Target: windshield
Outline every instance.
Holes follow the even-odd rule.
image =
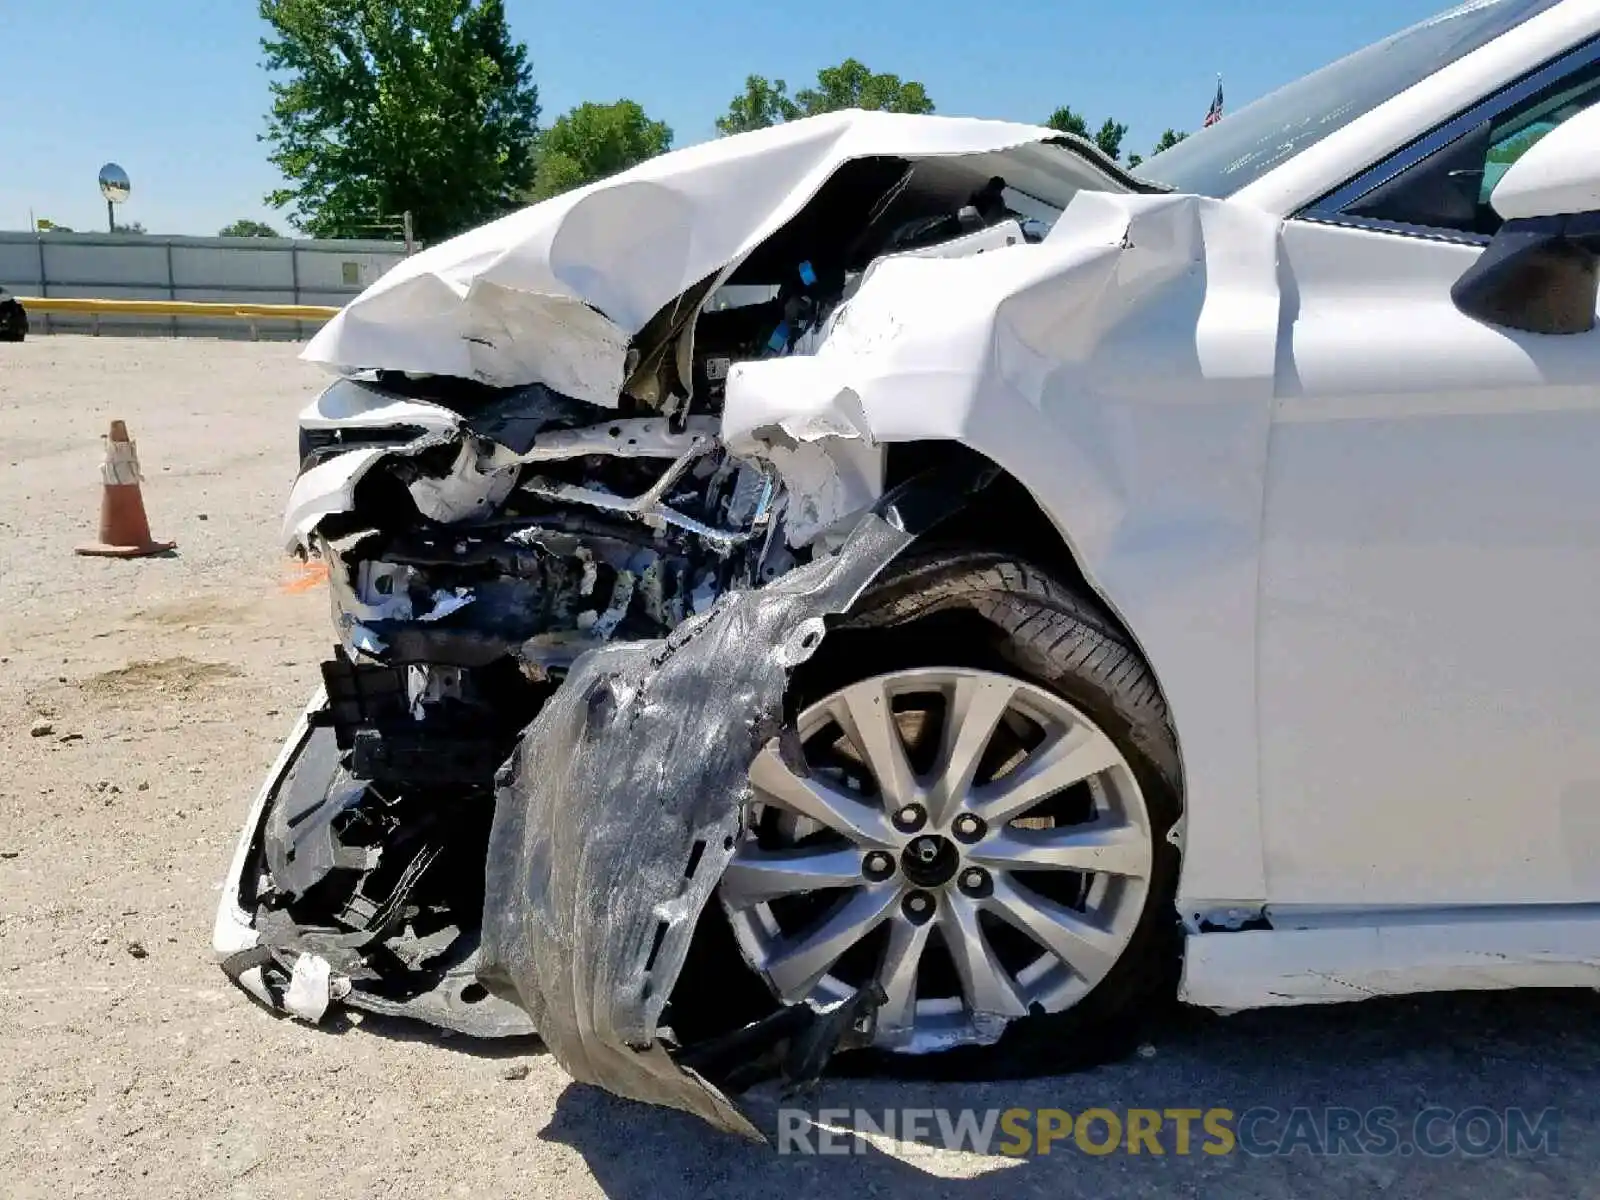
[[[1561,0],[1473,0],[1374,44],[1282,88],[1142,163],[1136,175],[1179,192],[1222,198],[1232,195],[1278,165],[1446,66],[1481,47]]]

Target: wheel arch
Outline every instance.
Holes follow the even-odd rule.
[[[1107,595],[1084,570],[1065,533],[1021,480],[979,451],[956,441],[936,441],[894,443],[885,447],[885,487],[892,487],[922,471],[959,461],[985,466],[996,472],[994,482],[977,495],[967,508],[940,527],[929,539],[937,543],[1011,554],[1039,568],[1098,607],[1101,615],[1144,659],[1166,704],[1179,757],[1180,790],[1183,778],[1183,742],[1159,668],[1134,629]]]

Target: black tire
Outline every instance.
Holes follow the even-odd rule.
[[[17,301],[0,302],[0,342],[20,343],[25,339],[29,326],[26,311]]]
[[[1070,1010],[1015,1020],[997,1044],[916,1056],[881,1053],[844,1056],[836,1067],[920,1078],[1020,1078],[1082,1069],[1125,1057],[1135,1049],[1155,1017],[1172,1007],[1182,954],[1175,903],[1181,852],[1170,836],[1181,815],[1181,775],[1177,745],[1164,699],[1146,662],[1098,602],[1011,556],[953,551],[925,554],[901,564],[863,599],[847,625],[829,636],[818,656],[796,675],[791,700],[796,709],[861,678],[909,667],[961,666],[1003,671],[1054,691],[1089,715],[1123,752],[1143,791],[1153,834],[1153,872],[1145,908],[1124,955],[1095,989]]]

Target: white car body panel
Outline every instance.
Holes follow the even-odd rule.
[[[1259,534],[1279,319],[1276,271],[1278,222],[1254,210],[1202,198],[1084,193],[1073,202],[1044,243],[960,260],[895,259],[879,262],[815,355],[737,364],[729,377],[723,432],[731,448],[760,452],[759,430],[777,424],[848,429],[863,418],[876,442],[952,439],[978,449],[1025,483],[1057,521],[1086,573],[1137,636],[1167,696],[1180,737],[1186,788],[1184,895],[1258,902],[1265,898],[1257,784],[1255,640]]]
[[[278,790],[281,782],[308,737],[311,715],[325,706],[326,692],[319,685],[298,718],[250,806],[245,823],[220,890],[219,908],[214,921],[212,944],[214,953],[223,960],[250,950],[258,944],[259,936],[251,917],[240,905],[241,888],[252,850],[264,820],[268,801]],[[262,1003],[271,1008],[272,1002],[257,966],[245,970],[238,977],[239,984]]]
[[[626,343],[658,310],[704,279],[734,266],[793,217],[844,162],[881,154],[909,159],[972,156],[988,174],[1003,174],[1034,198],[1061,207],[1081,187],[1117,187],[1113,171],[1095,164],[1095,151],[1044,144],[1066,139],[1048,128],[965,118],[935,118],[850,110],[705,143],[646,161],[625,172],[534,205],[405,259],[349,304],[312,339],[301,357],[338,369],[382,368],[464,377],[504,387],[537,381],[579,399],[614,407],[624,379]]]
[[[292,550],[303,543],[322,520],[331,515],[348,511],[353,507],[356,486],[362,477],[388,453],[383,449],[367,448],[347,452],[305,471],[296,480],[287,504],[283,523],[282,538],[287,547]]]
[[[426,401],[393,399],[349,380],[336,380],[298,415],[301,429],[384,429],[396,426],[417,426],[431,433],[452,434],[462,425],[461,415],[440,405]]]
[[[959,259],[902,255],[878,261],[811,354],[736,364],[729,376],[722,434],[729,448],[796,472],[773,429],[813,449],[803,462],[820,494],[831,455],[842,494],[858,495],[887,443],[954,440],[987,455],[1032,491],[1100,595],[1134,633],[1166,695],[1180,742],[1186,791],[1179,910],[1190,930],[1183,997],[1221,1010],[1454,987],[1600,986],[1600,622],[1600,331],[1564,337],[1512,333],[1463,316],[1449,294],[1481,246],[1308,222],[1294,214],[1499,88],[1600,32],[1600,0],[1565,0],[1282,163],[1229,200],[1122,194],[1116,180],[1031,127],[850,113],[694,147],[505,219],[408,260],[353,303],[308,346],[306,357],[344,370],[377,365],[509,384],[538,381],[596,403],[614,404],[627,338],[677,293],[730,268],[793,215],[842,161],[861,154],[938,155],[1038,151],[1074,196],[1046,241]],[[298,539],[348,499],[372,451],[354,451],[301,477],[285,530]]]
[[[244,830],[229,865],[228,874],[213,932],[213,949],[220,954],[231,954],[255,946],[259,938],[250,918],[238,904],[238,884],[248,863],[251,846],[263,817],[267,803],[309,732],[311,715],[322,708],[326,701],[326,694],[319,685],[296,721],[277,758],[250,806]]]
[[[419,447],[456,433],[463,423],[460,414],[428,401],[394,399],[349,380],[337,380],[298,415],[301,430],[383,430],[405,425],[421,430],[412,446]],[[367,448],[350,450],[304,471],[296,480],[286,507],[281,539],[291,553],[304,549],[311,531],[328,515],[348,511],[353,505],[356,486],[366,473],[394,449]],[[419,503],[427,504],[427,498],[418,494]],[[468,504],[462,515],[473,510]]]
[[[1186,843],[1179,906],[1193,929],[1274,904],[1583,903],[1600,891],[1600,762],[1600,688],[1584,677],[1600,646],[1583,615],[1600,582],[1600,478],[1584,448],[1600,444],[1600,337],[1510,335],[1461,315],[1448,294],[1479,248],[1293,222],[1271,222],[1275,271],[1255,289],[1214,287],[1213,265],[1250,259],[1252,237],[1241,220],[1208,230],[1195,272],[1206,299],[1186,309],[1176,288],[1131,325],[1081,359],[1090,324],[1067,298],[1018,275],[1000,298],[966,276],[999,276],[998,256],[946,266],[889,294],[863,288],[815,359],[744,364],[729,381],[728,438],[858,396],[880,441],[954,438],[984,452],[1024,481],[1055,518],[1086,574],[1138,638],[1171,704],[1186,770]],[[1600,31],[1600,4],[1569,0],[1440,72],[1279,167],[1217,209],[1290,213],[1490,92]],[[1082,195],[1032,256],[1116,240],[1095,222],[1108,210],[1136,211],[1161,200]],[[1233,366],[1211,354],[1201,313],[1230,333],[1238,362],[1258,366],[1264,343],[1248,335],[1272,315],[1272,383],[1215,394]],[[1034,303],[1058,322],[1044,360],[1016,369],[1006,328]],[[1405,542],[1379,520],[1386,508],[1427,506],[1430,487],[1450,485],[1455,506]],[[1389,627],[1376,634],[1356,608],[1328,621],[1329,594],[1376,601]],[[1482,441],[1455,437],[1454,462],[1430,458],[1431,440],[1475,415]],[[966,342],[946,328],[955,295],[983,311]],[[1376,454],[1386,430],[1410,443],[1367,465],[1347,444],[1366,436]],[[1155,239],[1130,231],[1124,241],[1130,279]],[[1324,532],[1351,499],[1363,503],[1333,547]],[[1108,323],[1124,315],[1116,286],[1094,294]],[[1502,430],[1526,453],[1506,454]]]
[[[1180,998],[1188,1003],[1225,1012],[1259,1007],[1345,1002],[1424,991],[1501,989],[1525,987],[1600,987],[1600,917],[1591,910],[1541,909],[1479,913],[1469,909],[1400,913],[1347,914],[1317,923],[1297,923],[1293,917],[1274,914],[1275,928],[1200,935],[1188,940]]]
[[[1600,900],[1600,624],[1593,618],[1600,580],[1600,332],[1560,337],[1514,333],[1474,321],[1451,305],[1448,289],[1480,253],[1476,247],[1291,221],[1284,231],[1286,274],[1295,281],[1299,309],[1281,367],[1266,498],[1262,569],[1260,734],[1269,903],[1338,905],[1549,904]]]

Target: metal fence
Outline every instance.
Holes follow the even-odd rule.
[[[397,242],[162,236],[117,234],[0,232],[0,286],[21,297],[230,302],[255,305],[272,304],[341,306],[404,257],[404,246]],[[156,316],[135,313],[65,314],[51,312],[33,317],[33,332],[69,331],[126,334],[301,338],[318,327],[315,321],[269,321],[252,325],[235,320],[186,315]]]

